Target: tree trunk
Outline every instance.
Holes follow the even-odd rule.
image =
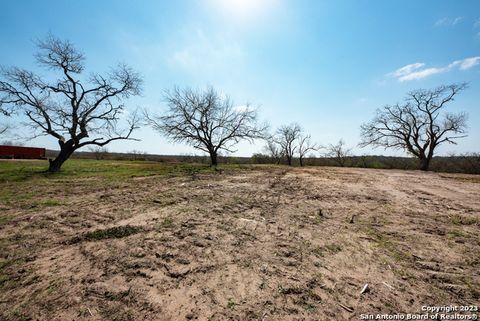
[[[299,158],[300,166],[301,167],[303,167],[303,157],[301,157]]]
[[[218,164],[217,156],[217,152],[215,151],[211,151],[210,154],[211,163],[210,166],[217,166]]]
[[[73,142],[74,141],[70,140],[65,143],[63,141],[59,141],[60,148],[60,152],[59,153],[55,159],[49,159],[49,167],[48,172],[58,172],[65,161],[69,159],[69,158],[73,153],[75,149],[73,146]]]
[[[292,157],[288,156],[287,157],[287,164],[290,166],[292,166]]]
[[[429,170],[430,158],[426,157],[422,157],[424,158],[420,158],[420,170],[424,171],[428,171]]]

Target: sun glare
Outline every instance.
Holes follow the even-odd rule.
[[[219,11],[228,18],[243,20],[249,20],[256,17],[266,13],[274,7],[276,0],[212,0],[212,5]]]

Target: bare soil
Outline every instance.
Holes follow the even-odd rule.
[[[116,181],[88,178],[49,180],[49,184],[31,184],[28,189],[31,199],[0,202],[0,320],[358,320],[363,313],[420,313],[423,305],[472,305],[480,303],[480,180],[479,176],[408,171],[338,168],[294,168],[274,167],[176,177],[154,176]],[[4,183],[2,188],[15,189],[15,183]],[[17,193],[25,193],[25,185],[19,185]]]

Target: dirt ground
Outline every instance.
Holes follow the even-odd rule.
[[[27,188],[32,198],[15,202],[0,199],[0,320],[358,320],[364,313],[421,313],[421,307],[427,305],[478,305],[480,301],[480,180],[478,176],[407,171],[339,168],[298,168],[275,167],[175,177],[155,176],[116,181],[91,178],[49,180],[49,184],[32,184]],[[6,182],[1,187],[15,193],[16,184]]]

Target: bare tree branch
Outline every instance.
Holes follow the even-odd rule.
[[[2,135],[6,133],[9,128],[7,125],[0,125],[0,135]]]

